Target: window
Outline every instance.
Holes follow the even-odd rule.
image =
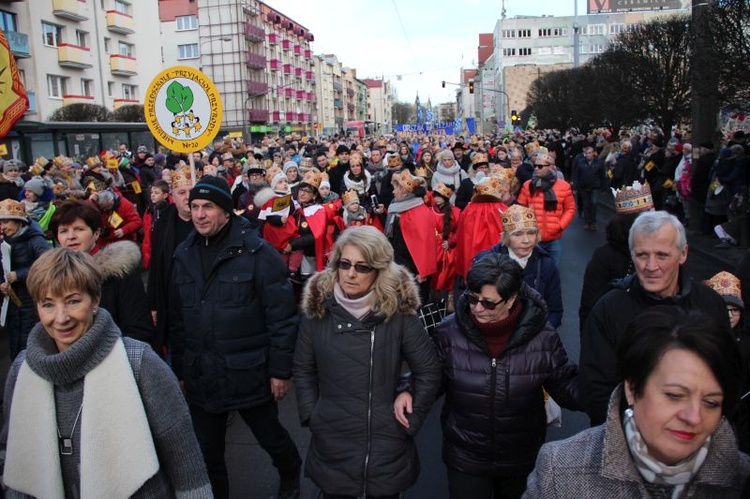
[[[591,44],[589,53],[594,54],[596,54],[604,52],[606,47],[602,44]]]
[[[6,11],[0,10],[0,29],[7,32],[13,32],[17,31],[17,19],[16,14]]]
[[[133,45],[120,41],[118,44],[119,49],[118,51],[120,55],[131,57],[134,57]]]
[[[42,22],[42,26],[43,40],[44,45],[53,47],[57,47],[59,43],[62,43],[62,28],[56,25],[44,22]]]
[[[595,24],[593,25],[587,25],[582,28],[582,35],[604,35],[606,32],[606,24]]]
[[[104,50],[106,54],[110,54],[111,52],[111,39],[106,37],[104,39]]]
[[[503,51],[503,56],[515,56],[516,54],[516,49],[514,48],[504,48]]]
[[[66,82],[67,78],[61,76],[55,75],[47,75],[48,94],[49,98],[60,99],[66,94]]]
[[[192,59],[200,57],[199,49],[199,45],[196,43],[192,44],[178,45],[179,51],[179,59]]]
[[[526,48],[519,48],[518,52],[519,56],[530,56],[532,52],[532,49],[528,47],[524,47]]]
[[[107,92],[109,97],[113,97],[114,93],[114,89],[115,85],[114,82],[110,81],[108,81],[107,84]]]
[[[196,15],[190,15],[186,16],[176,16],[176,30],[179,31],[190,30],[194,30],[198,28],[198,19]]]
[[[515,30],[503,30],[502,33],[502,37],[505,38],[515,38],[516,34]]]
[[[567,35],[567,28],[543,28],[538,30],[538,37],[558,37]]]
[[[88,47],[88,33],[80,30],[76,30],[76,44],[80,47]]]
[[[123,94],[123,98],[129,100],[137,100],[137,86],[126,84],[122,85]]]
[[[129,4],[126,2],[119,0],[115,0],[114,5],[114,10],[120,13],[125,14],[129,14]]]
[[[627,32],[631,31],[636,26],[633,24],[610,24],[609,27],[609,35],[616,35]]]
[[[531,31],[530,29],[526,29],[524,30],[519,30],[518,33],[518,37],[521,38],[530,38],[531,36]]]
[[[94,95],[93,91],[93,87],[94,83],[93,80],[85,79],[81,79],[81,95],[86,96],[92,96]]]

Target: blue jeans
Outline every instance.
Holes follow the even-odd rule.
[[[553,259],[557,267],[559,268],[561,258],[562,248],[562,243],[561,239],[558,239],[545,242],[540,242],[539,245],[547,251]]]

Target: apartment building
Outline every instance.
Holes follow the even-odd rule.
[[[111,110],[130,104],[140,104],[149,82],[161,69],[161,57],[154,47],[153,34],[159,31],[157,2],[116,0],[33,0],[19,1],[1,0],[0,5],[0,27],[5,33],[17,62],[21,77],[29,95],[30,107],[23,120],[45,121],[51,113],[62,106],[74,103],[89,103],[101,105]]]
[[[392,86],[389,81],[382,79],[362,79],[363,83],[367,86],[368,90],[367,105],[367,121],[371,122],[373,130],[376,134],[392,133],[393,129],[392,125],[393,121],[392,110],[394,100]]]

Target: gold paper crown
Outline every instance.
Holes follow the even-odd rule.
[[[86,159],[86,165],[89,169],[97,167],[102,165],[102,163],[99,157],[98,156],[94,156]]]
[[[537,147],[534,152],[534,164],[542,163],[546,163],[550,165],[554,165],[554,160],[550,154],[546,149]]]
[[[389,158],[388,159],[387,164],[389,168],[392,168],[397,167],[402,165],[401,157],[397,154],[392,154],[387,157]]]
[[[396,183],[400,185],[408,192],[413,192],[415,188],[416,188],[423,183],[423,179],[419,177],[412,176],[408,170],[402,170],[401,172],[394,174],[392,179],[392,183]]]
[[[119,167],[119,161],[115,158],[111,158],[106,160],[106,168],[109,169],[117,170]]]
[[[171,187],[174,190],[183,187],[192,187],[193,186],[191,170],[188,166],[184,166],[184,167],[177,169],[172,172],[172,176]]]
[[[13,200],[9,198],[0,202],[0,219],[9,219],[23,221],[27,222],[29,220],[26,218],[25,205],[21,202]]]
[[[317,190],[319,187],[322,180],[322,176],[320,172],[316,171],[309,171],[305,173],[305,174],[301,182],[315,188]]]
[[[705,283],[720,295],[731,295],[737,297],[741,297],[741,286],[740,281],[737,277],[730,273],[725,271],[721,271],[705,282]]]
[[[618,214],[628,214],[639,213],[645,211],[650,211],[654,209],[652,194],[648,182],[642,185],[637,180],[631,186],[627,186],[622,189],[612,189],[615,199],[615,207]]]
[[[507,193],[507,187],[503,189],[503,182],[497,177],[490,177],[492,176],[481,179],[475,186],[475,193],[478,195],[488,195],[498,197],[498,195],[505,191]]]
[[[265,176],[265,180],[268,185],[270,185],[272,180],[276,175],[277,174],[282,172],[282,169],[277,166],[270,166],[270,167],[266,169]]]
[[[483,153],[478,152],[473,155],[471,159],[472,163],[472,166],[477,166],[483,164],[488,164],[488,155],[485,153]]]
[[[501,165],[494,164],[490,168],[490,176],[493,176],[510,181],[511,179],[515,177],[515,171],[511,168],[506,168]]]
[[[352,189],[349,189],[343,194],[342,199],[345,206],[349,206],[351,203],[355,202],[359,203],[359,197],[356,190]]]
[[[71,158],[61,155],[59,155],[53,159],[53,163],[55,167],[60,168],[61,168],[68,165],[72,165],[73,162]]]
[[[415,167],[415,175],[422,178],[426,178],[428,175],[428,170],[425,166]]]
[[[538,224],[533,210],[516,204],[507,209],[501,216],[503,230],[509,234],[522,229],[538,229]]]
[[[36,159],[35,164],[42,168],[46,166],[47,165],[49,161],[46,157],[42,156],[41,156]]]
[[[433,190],[435,192],[439,194],[445,198],[448,199],[452,196],[454,191],[444,183],[440,182]]]
[[[104,182],[97,178],[90,176],[84,176],[83,181],[83,185],[87,192],[90,194],[97,192],[101,192],[107,188],[107,186]]]
[[[525,151],[526,150],[527,154],[531,154],[540,148],[538,141],[534,141],[527,143],[524,147]]]

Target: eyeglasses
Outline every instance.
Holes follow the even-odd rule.
[[[535,164],[535,168],[537,169],[541,169],[543,168],[553,166],[550,164]]]
[[[740,314],[741,312],[741,310],[737,308],[732,308],[728,307],[727,309],[729,314],[731,315]]]
[[[297,191],[299,192],[302,192],[310,194],[312,194],[314,193],[312,189],[306,188],[301,188]]]
[[[474,305],[481,304],[484,309],[489,310],[494,310],[498,306],[506,301],[502,299],[497,302],[492,302],[488,300],[478,298],[478,297],[468,291],[468,290],[463,293],[470,305]]]
[[[354,267],[355,271],[360,274],[367,274],[375,270],[375,268],[368,265],[360,263],[354,264],[347,260],[339,260],[336,264],[337,268],[341,270],[348,270]]]

